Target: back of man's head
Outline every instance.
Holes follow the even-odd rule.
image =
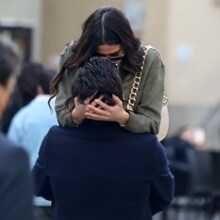
[[[14,77],[15,70],[17,66],[18,61],[18,57],[16,53],[13,49],[11,45],[4,43],[0,38],[0,96],[0,116],[2,116],[3,112],[4,112],[9,102],[11,93],[13,89],[14,85]]]
[[[50,82],[56,73],[56,71],[52,69],[45,67],[44,66],[44,71],[42,71],[39,77],[39,85],[42,89],[44,94],[50,94]]]
[[[12,47],[8,44],[4,43],[0,38],[0,84],[3,86],[5,86],[7,83],[9,79],[14,73],[14,71],[16,67],[18,60],[18,58],[15,52]]]
[[[38,95],[38,89],[39,85],[41,87],[44,94],[49,94],[49,83],[55,73],[51,70],[47,68],[43,65],[39,63],[34,62],[30,62],[24,64],[18,77],[17,83],[18,89],[21,95],[22,99],[22,101],[24,105],[28,103],[34,98]]]
[[[88,98],[96,94],[93,99],[98,97],[103,94],[104,98],[104,101],[110,105],[114,105],[114,101],[112,98],[113,94],[117,96],[122,100],[123,98],[123,94],[121,80],[119,76],[119,71],[117,67],[113,62],[109,59],[105,57],[92,57],[85,65],[78,70],[73,80],[72,85],[72,97],[78,97],[78,101],[82,103]]]

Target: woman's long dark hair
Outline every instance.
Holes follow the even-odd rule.
[[[104,57],[92,57],[83,67],[79,68],[75,75],[71,84],[71,89],[72,97],[67,100],[66,106],[68,109],[68,105],[71,99],[77,98],[79,103],[83,103],[88,98],[94,96],[91,102],[96,98],[100,97],[100,95],[104,95],[103,101],[111,106],[115,104],[115,103],[112,97],[113,94],[117,96],[122,100],[123,98],[122,84],[119,75],[119,70],[108,58]]]
[[[128,20],[123,13],[119,10],[113,7],[103,7],[98,9],[93,13],[89,16],[82,26],[82,34],[78,41],[76,41],[72,47],[72,54],[64,64],[63,68],[61,70],[53,79],[50,86],[52,95],[51,99],[57,95],[58,89],[58,85],[61,79],[65,69],[73,70],[75,71],[82,66],[93,56],[95,55],[97,47],[102,44],[121,44],[122,48],[124,49],[125,55],[122,62],[127,64],[134,72],[139,71],[143,61],[143,51],[140,40],[136,37],[132,30]]]

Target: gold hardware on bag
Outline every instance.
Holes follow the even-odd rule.
[[[164,91],[163,98],[163,105],[168,105],[168,97],[166,91]]]

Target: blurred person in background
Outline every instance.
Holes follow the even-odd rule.
[[[42,65],[38,63],[31,62],[25,64],[18,78],[18,87],[22,93],[22,97],[26,100],[28,104],[25,103],[25,106],[20,109],[14,116],[10,125],[8,133],[8,137],[16,143],[24,148],[28,152],[30,160],[31,168],[32,168],[36,161],[38,154],[41,142],[51,126],[58,124],[57,121],[56,115],[50,111],[48,104],[49,96],[49,84],[52,78],[55,74],[55,71],[49,69]],[[50,209],[51,203],[42,198],[35,198],[34,202],[35,208],[35,220],[46,220],[50,219],[51,207]],[[54,101],[52,104],[54,107]]]
[[[192,151],[194,151],[195,147],[189,140],[191,140],[193,135],[189,126],[183,126],[183,127],[179,129],[177,133],[170,137],[166,138],[162,141],[162,143],[165,148],[169,162],[171,170],[172,171],[175,178],[175,196],[183,196],[187,194],[189,189],[191,169],[190,163],[187,152]]]
[[[103,120],[99,121],[91,119],[85,119],[84,123],[78,127],[72,127],[53,126],[45,137],[41,145],[38,158],[32,172],[34,177],[35,185],[35,194],[52,201],[52,220],[67,220],[71,219],[90,220],[151,220],[154,214],[163,210],[170,204],[173,198],[173,177],[169,169],[166,156],[162,146],[154,134],[146,133],[136,133],[125,130],[116,122],[111,122]],[[71,93],[72,95],[71,100],[76,99],[79,105],[91,102],[98,97],[102,96],[105,103],[111,106],[115,106],[116,102],[112,97],[112,94],[116,94],[121,101],[123,98],[122,86],[118,68],[108,58],[100,57],[93,57],[81,68],[77,72],[72,82],[68,82],[72,85]]]
[[[201,128],[187,125],[180,128],[176,134],[163,140],[162,143],[166,150],[167,155],[169,160],[171,169],[175,177],[175,195],[178,196],[182,195],[186,195],[189,189],[190,180],[191,176],[191,171],[192,169],[188,154],[190,152],[196,152],[196,150],[203,150],[207,149],[206,139],[204,131]]]
[[[27,154],[23,149],[7,139],[1,132],[0,135],[0,220],[33,220],[32,205],[32,191],[30,175],[29,170],[28,158]],[[3,43],[0,38],[0,120],[8,104],[10,97],[12,91],[14,86],[15,77],[14,73],[18,58],[10,46]]]
[[[39,76],[39,72],[41,72],[43,68],[41,64],[33,62],[29,62],[31,63],[25,63],[21,68],[20,72],[18,73],[16,82],[13,94],[12,94],[10,102],[8,107],[3,116],[2,125],[2,131],[7,134],[11,121],[13,117],[17,112],[19,109],[27,105],[28,104],[37,96],[38,92],[37,88],[39,79],[38,81],[37,77]]]
[[[198,150],[206,150],[208,149],[208,145],[206,135],[204,129],[200,128],[201,127],[192,126],[188,126],[182,131],[180,136],[182,140],[184,140],[190,143]]]
[[[68,43],[61,55],[60,60],[60,68],[58,73],[51,84],[53,94],[52,98],[56,96],[56,111],[58,120],[62,126],[77,126],[83,124],[84,119],[88,118],[96,120],[105,120],[117,122],[127,130],[137,133],[149,132],[153,134],[157,134],[159,130],[161,115],[162,102],[164,93],[164,83],[165,67],[159,54],[155,49],[150,49],[145,56],[146,48],[135,35],[131,28],[129,21],[121,11],[113,7],[100,7],[87,18],[82,26],[82,34],[78,40],[73,42]],[[82,67],[92,56],[102,56],[107,57],[119,67],[119,75],[122,81],[124,97],[121,101],[117,96],[113,96],[116,103],[115,107],[106,105],[102,102],[101,97],[97,98],[95,102],[78,106],[77,102],[72,99],[66,107],[66,102],[71,96],[71,87],[70,83],[78,68]],[[136,74],[140,75],[141,71],[143,76],[139,79],[140,83],[132,111],[129,104],[129,97]],[[72,113],[68,110],[74,107]],[[76,110],[80,107],[81,111]]]

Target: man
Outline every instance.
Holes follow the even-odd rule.
[[[31,181],[29,173],[28,157],[26,153],[22,148],[18,147],[13,143],[8,140],[1,132],[0,135],[0,220],[32,220],[32,200]],[[1,40],[0,43],[0,119],[5,110],[9,100],[14,84],[14,69],[16,65],[17,61],[16,55],[12,49],[9,45],[5,45]]]
[[[85,119],[83,123],[73,127],[53,126],[46,135],[41,145],[38,159],[32,171],[35,183],[35,194],[52,201],[52,220],[60,219],[65,220],[73,219],[88,220],[152,220],[152,215],[163,210],[169,205],[173,198],[173,177],[169,169],[166,156],[162,146],[154,134],[146,133],[133,133],[122,128],[118,123],[104,120],[100,121]],[[93,57],[84,66],[79,69],[72,82],[72,97],[77,105],[76,111],[82,111],[84,105],[90,103],[89,108],[98,104],[100,111],[104,108],[107,103],[113,107],[117,108],[115,99],[113,99],[113,94],[118,97],[117,102],[121,102],[123,98],[121,82],[118,72],[118,68],[111,62],[109,58]],[[102,98],[102,104],[98,103]]]
[[[32,168],[37,158],[41,142],[51,126],[58,124],[55,113],[52,114],[51,110],[49,109],[48,102],[50,96],[49,93],[49,83],[56,72],[49,69],[38,63],[33,62],[29,62],[24,65],[18,78],[18,81],[20,85],[25,82],[29,81],[29,84],[31,84],[33,96],[32,100],[18,111],[13,118],[8,132],[8,137],[12,140],[17,144],[23,147],[28,153],[30,160],[31,169]],[[36,220],[45,220],[50,219],[50,208],[51,204],[47,201],[42,198],[35,198],[34,203],[35,207],[34,211]],[[23,85],[24,90],[26,85]]]

